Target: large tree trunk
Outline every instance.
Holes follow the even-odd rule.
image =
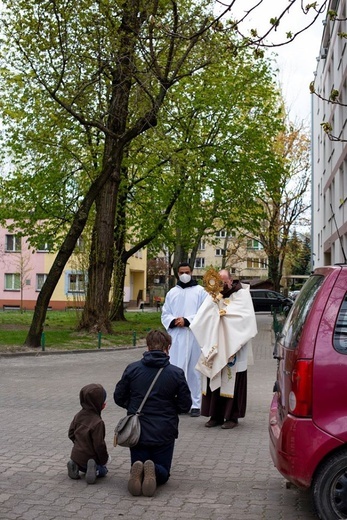
[[[278,292],[280,291],[280,282],[281,276],[279,267],[280,261],[279,255],[279,251],[277,251],[270,254],[268,256],[268,271],[269,279],[272,281],[274,290]]]
[[[110,311],[110,321],[125,321],[124,309],[123,302],[125,277],[126,273],[126,266],[129,254],[126,250],[126,205],[128,194],[127,187],[129,182],[124,182],[123,187],[125,189],[120,188],[118,200],[117,213],[114,230],[114,244],[115,248],[114,255],[114,266],[113,278],[112,299]],[[123,169],[123,178],[126,179],[128,173],[126,168]]]
[[[127,262],[123,255],[119,254],[117,249],[116,253],[114,265],[113,291],[113,295],[111,307],[110,312],[110,320],[115,321],[126,321],[124,310],[123,300],[124,286],[126,271],[126,264]]]
[[[109,317],[109,303],[114,254],[114,239],[113,235],[117,196],[119,181],[115,181],[115,178],[110,178],[104,186],[96,200],[96,216],[94,224],[90,256],[89,261],[87,295],[84,308],[79,326],[79,329],[83,329],[93,332],[99,332],[110,333],[112,329]]]

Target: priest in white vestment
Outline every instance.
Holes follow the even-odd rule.
[[[209,294],[193,279],[190,267],[188,263],[181,263],[178,268],[178,272],[179,280],[176,286],[167,293],[162,310],[161,320],[163,325],[172,338],[172,344],[170,350],[170,363],[183,369],[191,392],[192,402],[192,407],[190,413],[191,417],[196,417],[200,416],[202,386],[201,388],[201,374],[195,368],[199,358],[201,351],[200,347],[189,327],[202,303]]]
[[[203,375],[202,414],[211,418],[204,426],[211,427],[220,425],[224,429],[231,429],[238,425],[238,419],[245,416],[247,396],[247,374],[248,358],[252,358],[252,349],[251,340],[257,333],[256,319],[249,286],[233,280],[228,270],[221,270],[218,275],[224,284],[220,294],[207,297],[197,313],[190,327],[201,348],[201,354],[196,367]]]

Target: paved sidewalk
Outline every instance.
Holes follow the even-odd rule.
[[[249,387],[247,415],[235,430],[209,429],[204,427],[205,418],[180,417],[180,435],[177,442],[170,481],[151,498],[130,496],[127,491],[127,482],[130,466],[128,449],[112,446],[114,426],[123,413],[113,402],[113,389],[127,364],[141,357],[143,349],[29,357],[25,356],[0,358],[0,473],[0,520],[114,520],[118,518],[152,520],[208,519],[213,520],[314,520],[309,494],[293,488],[287,490],[284,480],[272,464],[268,448],[267,418],[277,363],[272,358],[271,331],[271,316],[258,314],[257,318],[260,331],[253,344],[255,364],[249,367],[248,374]],[[71,443],[67,437],[67,430],[73,416],[79,409],[79,389],[89,382],[98,382],[104,385],[108,393],[108,405],[103,414],[107,431],[106,439],[112,458],[107,477],[88,487],[84,479],[73,481],[67,477],[66,463],[71,449]]]

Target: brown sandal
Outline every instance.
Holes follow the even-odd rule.
[[[238,422],[236,422],[231,420],[229,421],[225,421],[221,427],[223,429],[232,429],[238,426]]]

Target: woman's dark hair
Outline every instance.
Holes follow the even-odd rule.
[[[149,350],[160,350],[162,351],[167,349],[171,346],[172,340],[171,336],[167,332],[158,330],[152,330],[147,334],[146,339],[146,343]]]

